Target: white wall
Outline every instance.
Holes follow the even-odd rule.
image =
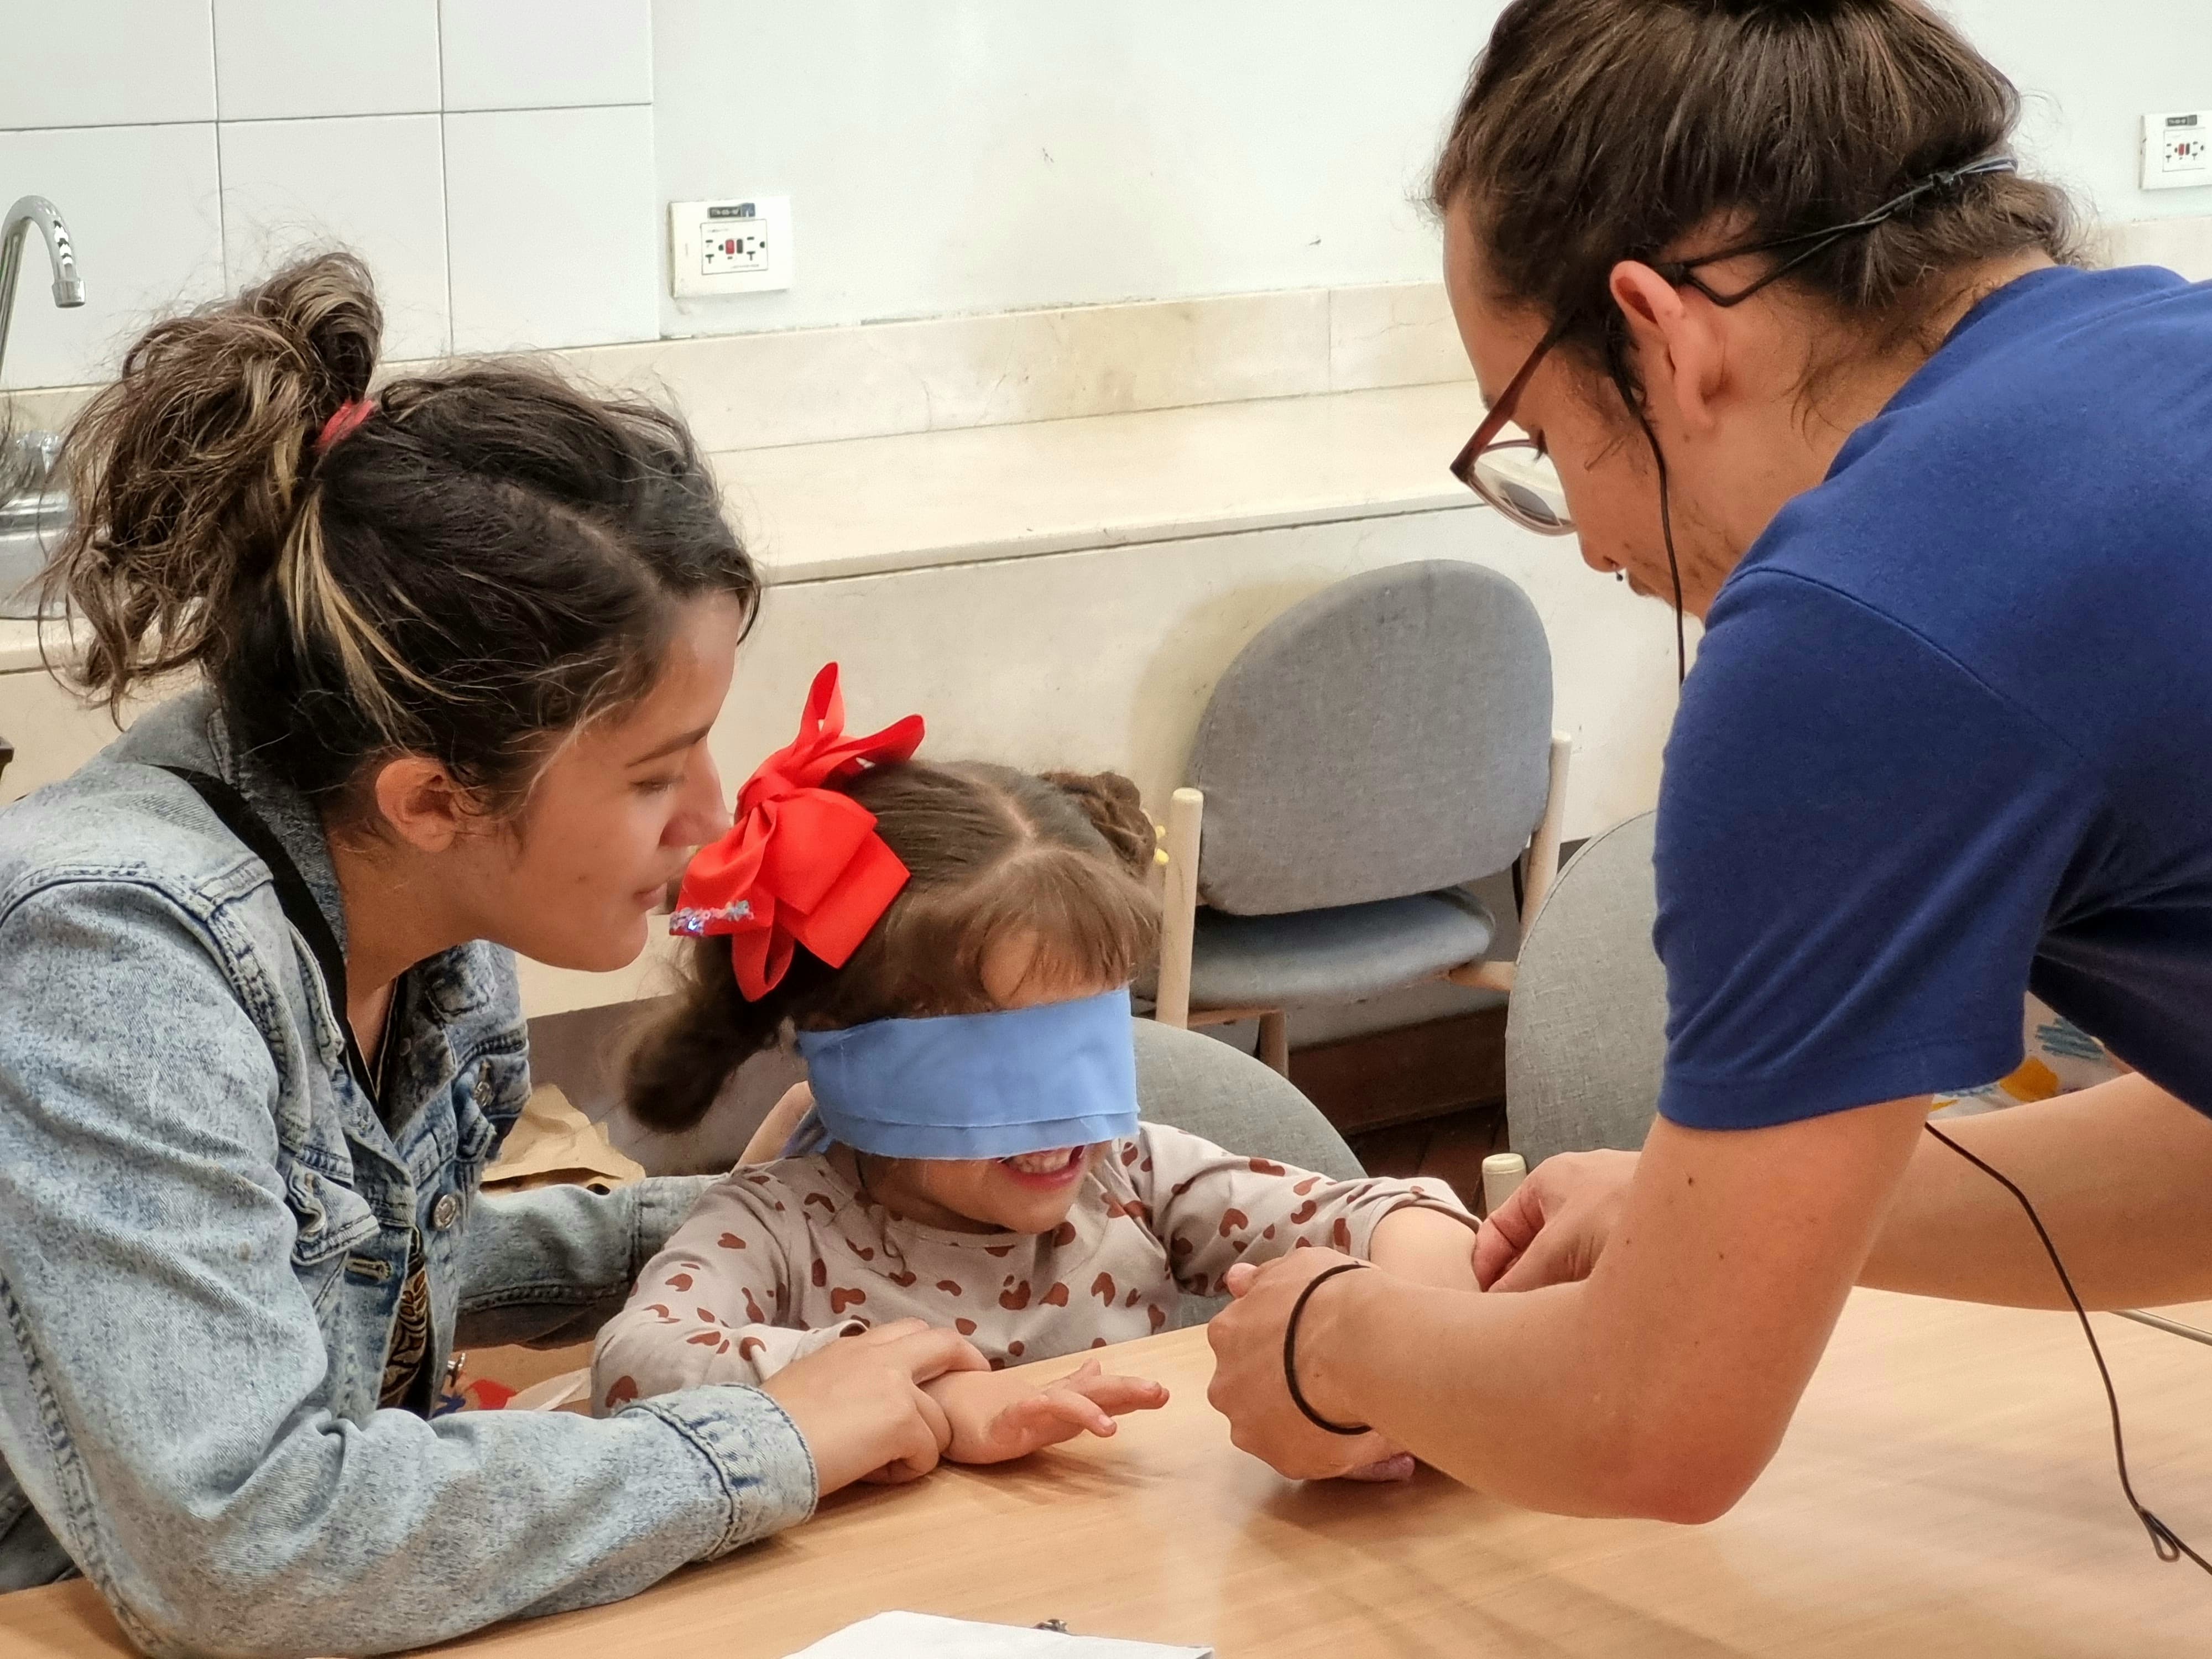
[[[2087,211],[2113,222],[2212,214],[2212,189],[2145,191],[2140,188],[2140,120],[2144,112],[2212,108],[2212,0],[1938,0],[1984,54],[2013,79],[2023,92],[2022,149],[2036,167],[2075,191]]]
[[[1498,9],[1494,0],[1118,0],[1089,5],[996,0],[15,0],[0,30],[0,201],[32,190],[53,197],[76,233],[90,304],[58,313],[27,277],[4,379],[12,386],[96,380],[149,316],[235,288],[301,240],[349,240],[372,259],[392,309],[394,354],[574,344],[1118,300],[1431,278],[1435,234],[1410,204],[1467,64]],[[2212,3],[2186,0],[1951,0],[1967,32],[2029,92],[2029,149],[2111,220],[2212,213],[2212,190],[2142,193],[2135,184],[2142,112],[2212,105]],[[665,202],[736,191],[793,196],[799,285],[788,293],[677,304],[665,296]]]
[[[657,166],[664,199],[785,192],[793,197],[798,283],[786,294],[661,303],[665,332],[690,333],[1276,289],[1426,279],[1436,276],[1435,234],[1412,204],[1466,71],[1498,9],[1482,0],[1128,0],[1041,6],[1024,0],[811,0],[805,6],[656,0]]]

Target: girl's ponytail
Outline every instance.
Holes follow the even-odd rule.
[[[1141,878],[1148,874],[1154,863],[1158,842],[1153,823],[1143,807],[1137,786],[1127,777],[1114,772],[1084,774],[1063,771],[1042,774],[1045,781],[1055,786],[1070,796],[1125,869]]]
[[[784,980],[759,1001],[748,1001],[739,991],[727,939],[713,937],[689,941],[680,989],[639,1034],[628,1054],[624,1068],[625,1097],[630,1115],[647,1129],[672,1133],[692,1128],[704,1117],[738,1066],[753,1056],[776,1045],[794,1006],[812,1000],[832,969],[804,951],[797,953]]]

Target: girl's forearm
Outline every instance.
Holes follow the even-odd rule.
[[[2101,1308],[2167,1305],[2212,1297],[2212,1207],[2204,1199],[2212,1180],[2212,1121],[2137,1074],[2056,1099],[1966,1119],[1938,1121],[1936,1128],[2014,1182],[2033,1203],[2087,1305]],[[1878,1288],[2008,1305],[2057,1308],[2066,1306],[2063,1289],[2026,1213],[2002,1186],[1930,1136],[1923,1136],[1859,1281]]]
[[[1431,1287],[1465,1291],[1479,1290],[1473,1267],[1473,1251],[1477,1234],[1472,1224],[1443,1211],[1419,1206],[1407,1206],[1389,1213],[1376,1224],[1368,1248],[1371,1264],[1401,1279]]]

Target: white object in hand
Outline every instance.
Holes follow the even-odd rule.
[[[1214,1659],[1212,1648],[1182,1647],[1067,1635],[1042,1629],[983,1624],[912,1613],[890,1612],[858,1622],[806,1648],[790,1659]]]
[[[1524,1158],[1519,1153],[1505,1152],[1488,1156],[1483,1160],[1482,1171],[1486,1213],[1494,1214],[1525,1178],[1528,1170]]]

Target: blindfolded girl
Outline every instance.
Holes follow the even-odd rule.
[[[734,1066],[791,1033],[807,1064],[814,1106],[780,1162],[741,1167],[708,1192],[599,1338],[592,1371],[595,1409],[705,1382],[758,1384],[804,1353],[902,1319],[951,1327],[975,1346],[979,1367],[925,1385],[945,1417],[944,1455],[969,1463],[1007,1460],[1083,1432],[1111,1435],[1115,1415],[1164,1403],[1158,1384],[1085,1367],[1042,1382],[1030,1365],[1165,1329],[1185,1297],[1219,1294],[1228,1267],[1323,1244],[1403,1275],[1472,1291],[1473,1220],[1442,1182],[1376,1179],[1345,1182],[1224,1149],[1138,1116],[1128,987],[1156,945],[1159,910],[1145,882],[1155,838],[1132,785],[1117,776],[1030,775],[995,765],[915,761],[922,723],[915,716],[870,738],[846,738],[834,665],[817,678],[798,741],[766,761],[740,793],[735,828],[691,864],[673,925],[693,936],[687,988],[630,1063],[631,1108],[653,1127],[686,1128],[703,1116]]]

